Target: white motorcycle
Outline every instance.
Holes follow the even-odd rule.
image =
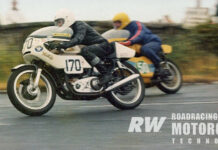
[[[99,77],[101,76],[97,69],[93,67],[79,54],[80,50],[79,46],[72,47],[63,52],[49,49],[49,45],[53,42],[57,43],[63,41],[69,41],[73,34],[73,31],[69,28],[63,28],[52,26],[50,27],[46,27],[38,30],[29,35],[24,44],[22,52],[24,60],[27,63],[19,65],[13,68],[8,83],[7,90],[9,98],[13,105],[21,112],[27,115],[34,116],[39,116],[49,111],[55,103],[56,94],[63,99],[68,100],[93,100],[102,97],[107,98],[111,104],[120,109],[132,109],[138,106],[144,98],[145,90],[143,80],[138,71],[131,65],[127,61],[128,59],[135,56],[135,51],[118,43],[114,43],[115,52],[109,56],[105,56],[104,60],[106,67],[113,67],[112,77],[113,76],[111,81],[104,85],[99,84]]]

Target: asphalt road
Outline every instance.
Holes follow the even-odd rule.
[[[191,144],[186,143],[182,144],[179,143],[173,144],[171,140],[172,136],[171,131],[171,114],[183,112],[186,113],[218,113],[218,84],[196,84],[194,85],[187,85],[182,88],[178,94],[171,95],[167,95],[155,88],[147,89],[145,98],[142,104],[135,110],[121,111],[113,107],[104,99],[99,99],[95,101],[64,101],[59,98],[58,97],[55,105],[50,112],[43,116],[39,117],[29,117],[22,114],[16,110],[10,103],[6,94],[0,94],[0,150],[73,150],[109,150],[127,149],[142,150],[165,150],[163,149],[172,150],[182,149],[199,150],[218,150],[218,144]],[[131,117],[161,117],[166,116],[167,118],[159,133],[128,133]],[[210,136],[210,140],[215,138],[218,136]],[[200,136],[204,139],[205,137]]]

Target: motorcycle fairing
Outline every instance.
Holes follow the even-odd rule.
[[[132,49],[122,45],[122,44],[116,42],[115,45],[116,57],[119,58],[129,58],[134,57],[136,52]]]
[[[30,37],[25,41],[22,52],[24,55],[24,60],[28,63],[29,63],[35,58],[41,59],[50,65],[57,69],[64,69],[65,73],[70,74],[79,74],[83,73],[83,69],[86,68],[91,68],[91,65],[80,55],[57,55],[47,50],[43,44],[44,43],[47,41],[49,41],[53,39],[41,38],[36,38]],[[57,40],[62,40],[63,42],[63,39],[54,39]]]
[[[30,64],[32,60],[37,59],[42,60],[53,67],[57,69],[64,69],[65,73],[68,74],[79,74],[83,73],[84,68],[91,68],[91,65],[87,62],[83,56],[75,54],[64,53],[64,55],[57,55],[48,50],[47,49],[44,44],[45,43],[49,41],[69,41],[70,39],[63,38],[63,36],[67,37],[68,34],[72,34],[71,30],[66,29],[62,30],[58,29],[58,28],[53,31],[53,27],[47,27],[36,31],[29,36],[24,43],[22,53],[23,53],[24,61],[29,64]],[[116,58],[130,58],[135,56],[135,51],[118,43],[115,43],[115,48]],[[79,48],[80,47],[77,46],[73,47],[73,51],[79,49]]]
[[[129,59],[128,62],[129,63],[138,69],[142,77],[149,78],[153,77],[155,69],[154,64],[147,58],[143,56],[139,57],[134,57]]]

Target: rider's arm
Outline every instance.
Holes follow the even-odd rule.
[[[136,43],[140,42],[142,38],[142,33],[143,35],[142,30],[142,24],[141,23],[137,21],[136,24],[135,30],[136,30],[134,35],[127,41],[130,41],[131,43],[131,45]]]
[[[136,23],[135,21],[134,25],[133,23],[130,30],[134,33],[133,36],[132,36],[125,42],[121,42],[121,44],[128,46],[139,42],[141,41],[143,34],[142,29],[142,25],[141,23],[137,21]]]
[[[85,37],[87,28],[86,27],[85,23],[82,22],[82,21],[78,21],[72,26],[70,27],[72,28],[74,32],[74,36],[73,37],[70,41],[65,43],[65,45],[68,49],[68,47],[72,47],[76,45],[81,44],[81,43]]]

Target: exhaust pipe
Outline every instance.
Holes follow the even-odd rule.
[[[115,89],[121,87],[119,86],[123,86],[123,85],[136,79],[141,75],[138,74],[134,74],[116,83],[109,87],[105,90],[107,92]]]

